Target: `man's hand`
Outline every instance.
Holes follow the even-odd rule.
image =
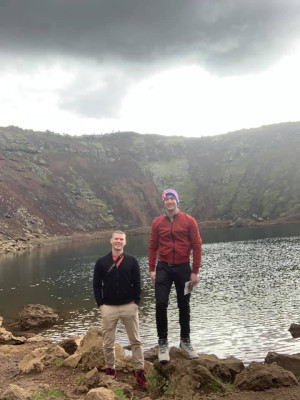
[[[155,279],[156,275],[155,271],[150,271],[150,277],[153,284],[155,284]]]
[[[100,311],[101,311],[101,310],[103,306],[104,305],[102,305],[98,307]]]
[[[194,273],[191,273],[190,278],[190,282],[191,280],[190,286],[192,287],[198,284],[199,281],[198,274]]]

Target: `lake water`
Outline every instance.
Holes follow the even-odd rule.
[[[300,323],[300,224],[230,230],[226,229],[201,231],[203,242],[203,259],[198,290],[191,295],[191,337],[195,348],[198,352],[216,355],[221,358],[233,355],[246,362],[263,360],[269,351],[274,351],[291,354],[300,352],[300,339],[293,339],[288,331],[290,323]],[[64,323],[47,330],[44,334],[57,340],[74,335],[83,334],[92,326],[101,326],[100,316],[93,297],[92,282],[95,261],[110,250],[109,241],[95,240],[76,243],[64,243],[60,246],[46,247],[18,255],[8,255],[0,257],[0,315],[8,321],[16,317],[26,303],[34,303],[45,304],[58,310],[68,317]],[[140,328],[145,350],[157,344],[156,334],[154,288],[149,279],[147,260],[148,235],[143,236],[129,236],[126,250],[137,257],[141,265],[143,294],[140,309]],[[179,346],[179,330],[175,291],[173,288],[170,300],[169,311],[169,341],[171,346]],[[128,340],[123,327],[120,323],[118,327],[117,341],[123,345],[128,345]]]

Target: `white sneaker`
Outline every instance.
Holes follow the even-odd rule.
[[[189,338],[183,338],[185,339],[180,339],[180,349],[186,353],[191,359],[195,359],[198,358],[198,354],[196,352],[193,348],[191,342]]]
[[[168,343],[167,339],[159,339],[158,344],[159,342],[159,347],[158,358],[159,362],[163,364],[169,362],[170,360],[169,352]]]

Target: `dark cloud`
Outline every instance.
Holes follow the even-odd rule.
[[[171,60],[180,62],[189,61],[200,63],[220,74],[226,73],[248,72],[253,68],[263,67],[290,48],[294,41],[298,40],[300,31],[300,2],[296,0],[187,0],[21,0],[0,0],[0,38],[1,52],[41,56],[50,54],[63,55],[101,60],[119,60],[140,64]]]
[[[128,88],[134,81],[168,67],[194,64],[203,66],[208,70],[221,76],[236,74],[252,73],[269,67],[283,55],[289,53],[300,37],[300,0],[95,0],[0,0],[0,68],[33,72],[41,66],[62,65],[64,69],[67,64],[76,66],[81,65],[72,83],[59,93],[61,107],[86,116],[96,118],[117,116],[122,99]],[[95,73],[90,76],[89,63],[103,75],[100,80]]]

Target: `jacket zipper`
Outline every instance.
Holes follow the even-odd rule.
[[[170,220],[171,224],[171,235],[173,243],[173,265],[175,265],[175,239],[173,233],[173,226],[175,215],[173,217],[173,221]]]

